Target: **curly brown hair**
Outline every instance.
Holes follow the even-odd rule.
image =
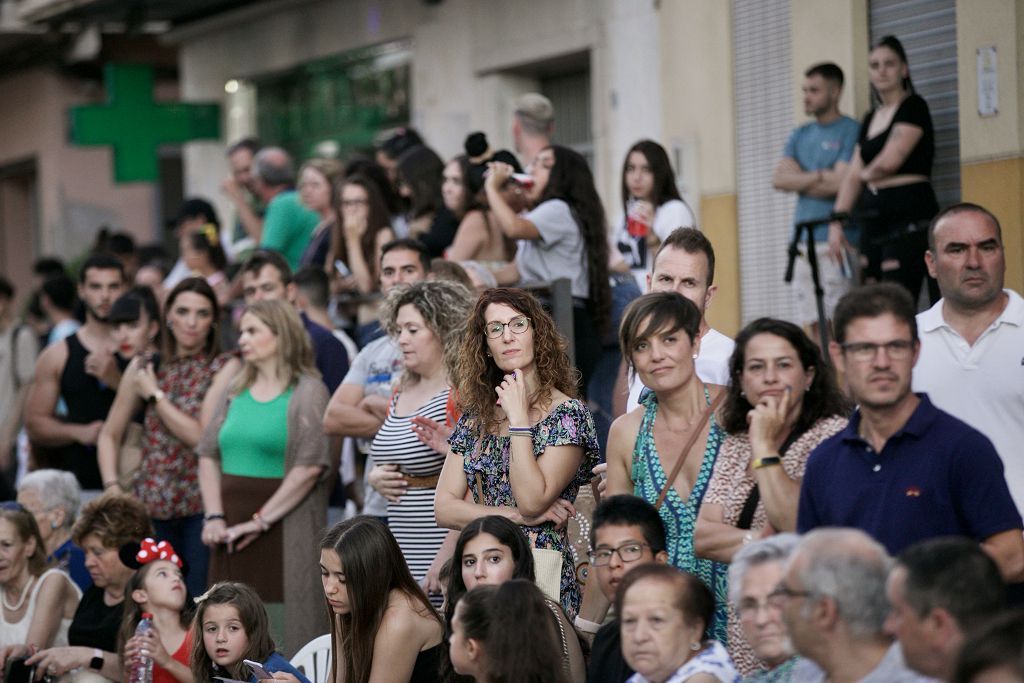
[[[130,541],[139,542],[144,538],[154,535],[148,512],[143,504],[131,495],[109,492],[85,504],[72,530],[72,540],[78,545],[82,545],[83,538],[95,533],[106,548],[117,549]]]
[[[557,330],[552,319],[533,295],[523,290],[508,288],[493,288],[485,291],[480,297],[470,318],[458,358],[457,373],[457,399],[462,412],[477,417],[477,429],[491,431],[497,426],[495,389],[501,382],[505,374],[487,354],[488,348],[484,329],[487,322],[485,314],[490,304],[503,304],[528,317],[534,333],[534,360],[537,378],[537,388],[530,398],[530,405],[547,407],[551,403],[552,390],[557,390],[572,398],[576,397],[579,372],[570,364],[567,352],[567,342]]]

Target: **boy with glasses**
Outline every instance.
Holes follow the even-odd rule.
[[[655,562],[664,564],[668,562],[664,525],[656,509],[646,501],[632,495],[617,495],[604,499],[593,512],[590,543],[592,550],[590,557],[592,576],[596,578],[600,589],[609,602],[614,602],[616,591],[625,574],[638,566]],[[587,679],[588,683],[622,683],[635,673],[622,656],[619,619],[615,619],[600,627],[577,617],[575,627],[585,633],[595,633]]]
[[[841,299],[834,314],[835,340],[830,343],[830,354],[841,375],[846,377],[851,396],[858,406],[845,429],[821,444],[810,456],[801,490],[797,526],[800,534],[819,527],[852,527],[864,530],[895,555],[916,542],[938,536],[959,535],[974,538],[999,566],[1005,581],[1018,581],[1024,578],[1024,539],[1021,518],[1009,493],[1001,462],[990,440],[965,423],[933,406],[927,395],[911,392],[912,372],[920,351],[914,304],[906,290],[889,282],[855,289]]]

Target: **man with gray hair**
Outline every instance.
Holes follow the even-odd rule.
[[[790,637],[797,652],[821,668],[815,672],[802,661],[794,673],[793,680],[810,683],[905,683],[929,680],[920,677],[906,667],[899,646],[892,643],[882,628],[889,610],[885,594],[885,586],[891,563],[885,548],[858,529],[822,528],[809,533],[804,537],[789,561],[782,579],[772,594],[772,599],[779,601]]]
[[[312,232],[320,221],[319,215],[302,204],[295,189],[295,168],[290,155],[280,147],[267,147],[260,150],[253,158],[251,173],[256,192],[266,206],[260,243],[260,247],[277,251],[284,256],[292,270],[297,270],[302,255],[311,238]]]
[[[792,679],[792,673],[800,658],[796,655],[782,618],[781,608],[784,600],[772,595],[782,578],[787,561],[799,543],[799,536],[793,533],[780,533],[745,545],[735,555],[729,567],[729,600],[737,619],[730,619],[730,653],[738,670],[746,675],[745,682],[757,683]]]
[[[81,489],[75,475],[70,472],[54,469],[41,469],[25,474],[17,489],[17,502],[34,515],[45,546],[47,563],[68,573],[76,585],[84,591],[92,585],[92,579],[85,565],[84,551],[72,542],[72,531],[81,503]]]
[[[514,109],[513,126],[512,130],[515,150],[524,168],[529,170],[539,152],[550,145],[554,127],[554,113],[552,104],[548,98],[538,93],[525,93],[515,100]]]
[[[885,627],[886,631],[898,639],[907,665],[925,675],[944,680],[953,680],[959,654],[967,633],[1005,608],[1006,591],[996,564],[971,538],[946,537],[919,542],[901,553],[888,579],[887,593],[891,608]]]

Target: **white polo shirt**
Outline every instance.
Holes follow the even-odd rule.
[[[700,350],[695,365],[697,376],[706,383],[726,386],[730,384],[729,369],[729,363],[735,344],[733,339],[711,328],[701,337]],[[626,411],[630,411],[639,406],[639,397],[645,387],[637,374],[630,381]]]
[[[1004,464],[1006,481],[1019,511],[1024,509],[1024,299],[1014,291],[1006,289],[1009,300],[1003,312],[971,346],[943,320],[943,300],[916,316],[921,342],[921,354],[913,372],[913,391],[927,393],[934,404],[979,430],[992,441]]]

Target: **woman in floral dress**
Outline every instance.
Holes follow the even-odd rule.
[[[132,487],[134,495],[147,506],[157,536],[170,542],[188,564],[187,587],[194,596],[205,592],[209,553],[202,541],[203,507],[198,484],[198,459],[195,449],[215,407],[215,399],[225,388],[240,366],[239,361],[227,353],[220,353],[216,323],[220,315],[216,295],[204,278],[185,278],[170,292],[164,308],[166,333],[159,365],[153,357],[137,356],[128,364],[104,428],[114,433],[118,444],[133,415],[145,404],[141,463]],[[106,488],[118,487],[117,481],[103,482]]]
[[[520,289],[491,289],[482,295],[470,319],[459,360],[457,391],[463,413],[449,441],[451,450],[443,468],[436,495],[435,511],[438,524],[455,530],[483,515],[500,514],[519,524],[536,549],[557,551],[561,556],[559,599],[570,620],[576,616],[582,598],[566,530],[567,519],[575,514],[573,505],[580,486],[588,482],[599,455],[593,419],[585,404],[576,397],[576,372],[569,362],[564,342],[536,299]],[[472,491],[472,502],[465,500],[467,491]]]

